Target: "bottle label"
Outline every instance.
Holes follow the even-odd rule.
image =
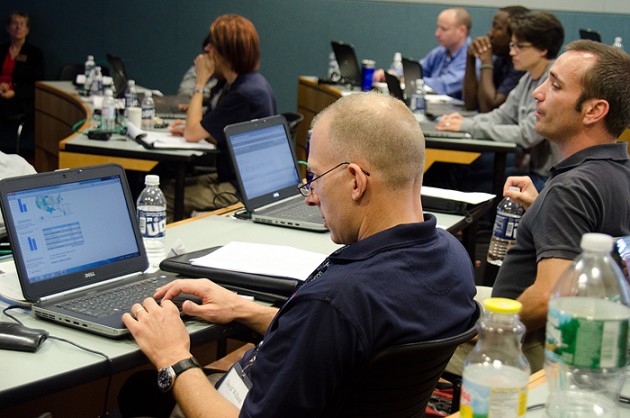
[[[501,239],[510,240],[516,240],[518,225],[521,217],[515,217],[501,212],[497,212],[496,218],[493,229],[493,236]]]
[[[142,119],[153,119],[155,115],[155,108],[150,107],[142,107],[141,113],[142,115]]]
[[[143,238],[161,238],[165,236],[166,224],[166,211],[149,211],[137,210],[140,231]]]
[[[628,353],[628,330],[629,326],[628,319],[596,319],[577,316],[565,311],[550,306],[547,320],[545,354],[552,361],[561,362],[570,366],[596,369],[601,368],[612,368],[625,367]],[[604,303],[615,303],[603,300]]]
[[[526,412],[527,394],[527,386],[515,387],[492,387],[472,382],[464,376],[461,397],[460,418],[514,418],[524,416]]]

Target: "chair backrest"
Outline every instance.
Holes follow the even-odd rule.
[[[601,42],[601,37],[599,33],[598,32],[591,29],[579,29],[579,31],[580,39],[584,39],[591,40],[599,42]]]
[[[441,375],[457,347],[473,338],[476,334],[476,324],[481,312],[481,306],[476,302],[476,311],[467,330],[458,335],[444,339],[393,346],[374,354],[363,371],[359,373],[338,392],[337,401],[333,403],[323,415],[329,417],[370,417],[393,418],[424,417],[426,406]]]
[[[62,67],[59,72],[58,76],[58,80],[63,81],[70,81],[75,82],[77,75],[84,73],[84,64],[77,63],[73,64],[67,64]]]

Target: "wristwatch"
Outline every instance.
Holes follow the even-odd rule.
[[[204,93],[204,89],[202,88],[196,88],[193,90],[193,94],[202,94]]]
[[[159,370],[157,379],[158,387],[164,392],[168,392],[173,386],[176,377],[185,371],[194,368],[203,368],[199,363],[194,357],[190,357],[190,358],[182,360],[175,364],[171,366],[163,368]]]

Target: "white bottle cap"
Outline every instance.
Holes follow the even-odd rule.
[[[152,92],[151,90],[147,90],[145,91],[144,92],[144,96],[147,97],[152,97]]]
[[[92,55],[88,55],[87,58],[87,60],[93,60],[94,58],[94,56]]]
[[[614,42],[617,43],[621,43],[622,41],[622,37],[615,37]]]
[[[157,186],[160,182],[159,175],[146,175],[145,180],[145,185]]]
[[[399,62],[397,61],[402,61],[402,56],[400,52],[395,52],[394,59],[394,61]]]
[[[514,191],[520,192],[521,191],[519,187],[515,186],[511,186],[507,189]]]
[[[112,89],[108,88],[109,89],[105,89],[104,94],[109,97],[113,97],[113,93]]]
[[[581,246],[582,250],[600,252],[604,252],[608,253],[612,251],[614,242],[612,237],[610,235],[599,233],[587,233],[582,236],[580,247]]]
[[[128,79],[128,85],[129,87],[134,86],[135,86],[135,81],[130,79],[129,81]]]

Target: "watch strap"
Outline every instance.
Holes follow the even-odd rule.
[[[196,88],[193,90],[193,94],[202,94],[204,93],[204,89],[200,88]]]
[[[176,377],[185,371],[192,368],[203,368],[194,356],[187,359],[182,360],[175,364],[171,366],[174,372]]]

